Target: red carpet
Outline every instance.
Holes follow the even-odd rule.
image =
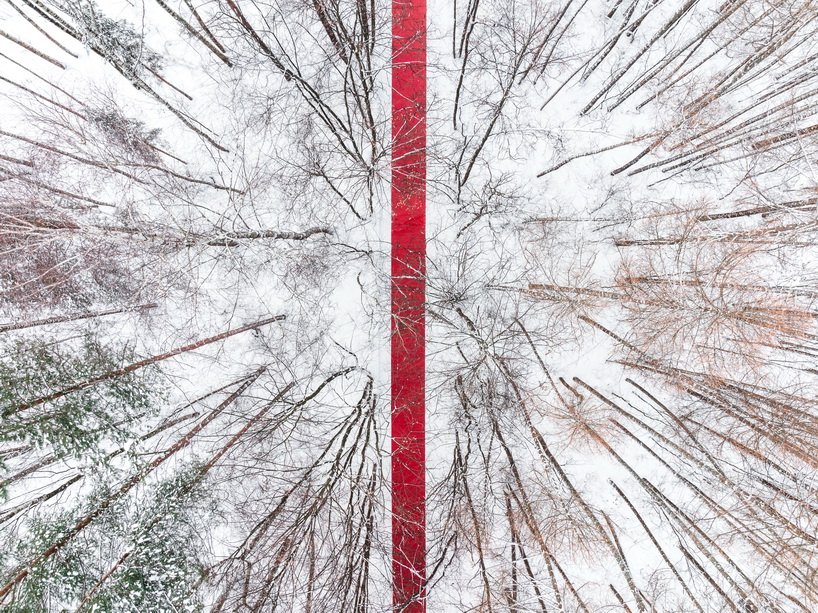
[[[426,240],[425,236],[426,122],[426,71],[425,0],[393,0],[392,179],[392,329],[391,356],[392,382],[392,514],[394,609],[406,613],[425,612],[425,332],[424,313]]]

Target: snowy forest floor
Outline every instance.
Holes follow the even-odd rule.
[[[427,115],[427,610],[431,612],[818,612],[818,185],[818,4],[811,0],[436,0],[428,2]],[[0,606],[1,612],[375,612],[392,610],[389,456],[391,4],[366,0],[1,0],[0,15]]]

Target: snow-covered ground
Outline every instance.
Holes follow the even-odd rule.
[[[0,608],[4,611],[391,611],[389,429],[390,4],[355,0],[5,0],[0,11],[0,311],[17,329],[0,328]],[[812,0],[461,0],[428,5],[427,553],[429,611],[736,611],[818,611],[818,466],[816,292],[816,7]],[[41,324],[38,320],[77,314],[85,318]]]

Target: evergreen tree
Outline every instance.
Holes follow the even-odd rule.
[[[207,520],[209,504],[207,493],[200,480],[198,467],[190,466],[153,485],[148,485],[138,498],[120,500],[107,508],[106,512],[79,537],[62,547],[53,555],[34,564],[25,580],[18,588],[12,603],[3,610],[9,613],[45,613],[51,611],[80,611],[100,613],[200,611],[202,607],[194,589],[203,572],[201,528]],[[99,478],[94,491],[69,510],[47,510],[39,512],[25,522],[0,559],[3,577],[14,574],[16,565],[33,558],[56,542],[77,519],[96,507],[111,494],[106,482]]]
[[[113,445],[120,444],[134,436],[138,420],[155,412],[160,407],[157,401],[161,398],[154,386],[157,370],[153,367],[111,379],[64,396],[34,409],[20,412],[15,409],[28,402],[114,369],[133,360],[133,350],[126,348],[117,350],[89,332],[76,342],[55,343],[40,338],[8,341],[0,345],[0,442],[27,443],[38,448],[49,448],[57,457],[68,456],[100,459],[113,450]]]
[[[99,52],[107,59],[113,63],[127,76],[139,76],[143,71],[158,72],[162,69],[161,57],[146,46],[143,36],[128,21],[111,19],[104,14],[93,0],[69,0],[63,7],[76,21],[87,44]]]

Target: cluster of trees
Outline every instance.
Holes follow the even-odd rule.
[[[430,79],[438,174],[429,191],[450,214],[434,220],[429,303],[432,389],[436,391],[430,438],[445,440],[430,453],[441,476],[430,482],[432,601],[465,611],[808,611],[816,607],[816,531],[815,279],[815,100],[813,3],[809,2],[459,2],[443,30],[448,38],[435,57]]]
[[[7,0],[0,9],[0,85],[4,115],[0,143],[0,609],[12,611],[390,611],[387,351],[389,324],[390,5],[364,0],[149,0],[139,3],[80,0]],[[813,0],[465,0],[429,4],[428,523],[429,611],[812,611],[818,604],[818,440],[815,242],[816,61]]]

